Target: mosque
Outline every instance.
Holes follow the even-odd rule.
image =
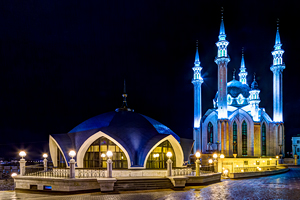
[[[201,85],[203,81],[201,74],[202,67],[200,65],[199,55],[197,47],[193,70],[194,74],[192,81],[194,88],[194,127],[193,132],[194,142],[194,152],[200,151],[205,154],[209,154],[216,151],[220,151],[227,157],[264,157],[280,155],[284,155],[285,143],[283,115],[282,88],[282,73],[285,68],[282,58],[284,51],[281,47],[281,43],[278,25],[277,28],[274,50],[270,53],[273,55],[273,65],[269,68],[273,73],[273,119],[266,113],[264,108],[259,108],[260,99],[259,95],[260,91],[254,75],[254,81],[250,84],[247,83],[247,73],[245,64],[244,53],[242,55],[239,75],[239,80],[235,80],[235,74],[232,81],[227,81],[227,66],[230,61],[230,58],[227,52],[227,47],[229,43],[226,38],[224,22],[222,16],[218,40],[216,44],[218,49],[216,58],[214,60],[218,67],[218,90],[213,101],[213,108],[207,110],[203,116],[201,114]]]
[[[218,151],[222,153],[227,157],[245,157],[249,158],[275,156],[284,153],[284,126],[282,114],[282,73],[285,68],[282,59],[283,52],[278,27],[277,30],[274,51],[272,51],[273,61],[271,68],[273,75],[273,121],[264,109],[259,107],[260,100],[258,84],[255,80],[248,86],[244,55],[242,55],[241,65],[238,80],[227,81],[227,66],[230,60],[227,50],[228,42],[226,38],[224,22],[222,17],[219,35],[219,40],[216,44],[218,50],[215,62],[218,67],[218,91],[213,101],[214,108],[209,109],[202,117],[201,110],[201,84],[203,83],[199,55],[197,47],[193,70],[194,74],[192,81],[194,88],[194,119],[193,140],[181,138],[169,128],[157,121],[147,116],[135,112],[128,107],[125,83],[124,82],[123,103],[122,107],[110,112],[93,117],[83,122],[66,134],[53,134],[49,136],[49,148],[54,167],[68,167],[70,158],[68,154],[71,149],[76,151],[77,168],[107,168],[106,151],[112,151],[113,155],[112,160],[114,169],[166,169],[167,151],[172,153],[173,167],[181,167],[188,162],[192,151],[208,154]]]

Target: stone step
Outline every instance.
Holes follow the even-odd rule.
[[[170,180],[168,179],[136,179],[132,180],[117,180],[117,181],[114,186],[114,187],[116,191],[133,190],[143,190],[162,189],[166,189],[173,188],[173,186]]]

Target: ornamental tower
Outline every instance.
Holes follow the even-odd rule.
[[[246,71],[244,57],[244,51],[242,48],[242,57],[241,62],[240,73],[238,74],[239,76],[239,81],[243,84],[247,84],[248,86],[247,81],[247,75],[248,73]]]
[[[227,113],[227,65],[230,60],[230,59],[227,53],[227,47],[229,43],[226,39],[225,29],[224,24],[223,17],[223,13],[221,17],[221,22],[219,36],[218,35],[219,41],[215,44],[218,48],[218,53],[216,59],[215,57],[215,62],[218,66],[218,119],[226,119],[228,118]]]
[[[253,118],[254,121],[258,122],[259,120],[259,107],[260,99],[259,95],[260,91],[258,87],[258,84],[255,79],[255,73],[254,75],[254,79],[251,85],[251,90],[249,91],[250,95],[251,114]]]
[[[198,40],[196,43],[196,51],[195,58],[194,67],[192,68],[194,73],[193,77],[192,82],[194,85],[194,123],[193,134],[193,138],[195,142],[194,147],[194,153],[201,150],[201,136],[200,131],[201,111],[201,84],[203,83],[203,79],[201,76],[201,72],[202,68],[200,65],[199,55],[198,50]]]
[[[282,56],[285,50],[281,49],[282,45],[280,39],[279,30],[279,26],[277,23],[277,29],[274,50],[271,52],[273,56],[273,64],[270,68],[273,73],[273,121],[276,122],[283,122],[283,100],[282,81],[282,73],[285,68],[285,64],[283,63]]]

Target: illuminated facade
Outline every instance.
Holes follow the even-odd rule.
[[[282,106],[282,73],[285,68],[282,58],[284,52],[281,48],[282,45],[280,40],[279,29],[277,28],[274,51],[272,51],[273,59],[273,64],[270,69],[273,73],[273,107],[274,109],[273,120],[269,117],[264,108],[259,108],[260,98],[260,91],[254,75],[254,79],[252,83],[248,85],[247,80],[247,72],[245,62],[244,51],[242,52],[239,80],[235,80],[235,74],[230,82],[227,81],[227,66],[230,60],[227,49],[229,43],[226,39],[224,21],[222,16],[218,40],[216,44],[218,49],[215,61],[218,67],[218,90],[213,102],[214,108],[209,110],[202,116],[197,112],[201,110],[201,99],[197,99],[201,96],[201,87],[196,90],[195,77],[195,68],[192,82],[195,88],[194,97],[195,110],[194,113],[195,122],[194,127],[194,137],[195,141],[194,152],[199,151],[203,153],[211,153],[215,151],[221,151],[227,156],[232,156],[237,153],[237,157],[257,157],[272,156],[284,154],[284,128]],[[196,76],[199,81],[203,82],[202,78]],[[195,58],[199,57],[197,49]]]

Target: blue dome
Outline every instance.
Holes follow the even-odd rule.
[[[100,131],[101,131],[118,141],[127,151],[132,161],[131,166],[143,166],[144,161],[147,154],[154,145],[161,140],[171,134],[180,143],[180,139],[170,128],[151,118],[134,112],[126,111],[118,111],[120,112],[113,111],[93,117],[83,122],[74,128],[67,134],[58,134],[52,135],[57,141],[63,149],[65,156],[68,151],[71,148],[78,150],[89,137]]]
[[[248,98],[250,95],[249,90],[250,92],[250,87],[248,85],[244,84],[239,81],[235,80],[233,80],[227,83],[227,93],[231,95],[234,98],[238,97],[239,93],[240,95],[241,93],[244,98]]]

